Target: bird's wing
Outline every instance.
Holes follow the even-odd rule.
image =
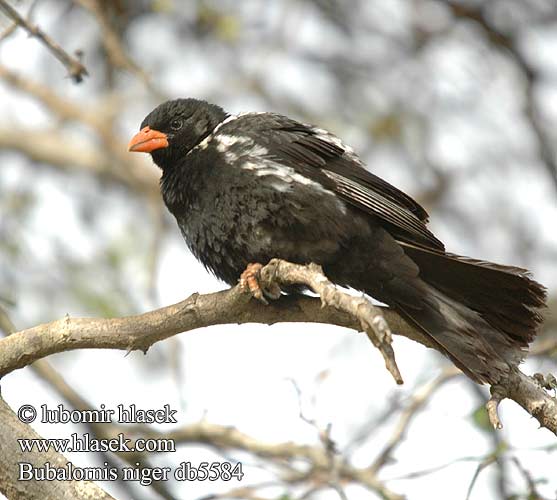
[[[377,218],[381,223],[397,240],[433,250],[444,250],[444,245],[426,227],[428,215],[424,208],[404,193],[380,178],[367,171],[353,150],[341,142],[339,138],[324,130],[297,122],[281,115],[262,113],[241,116],[219,132],[227,135],[227,129],[244,138],[253,140],[255,156],[264,157],[294,169],[298,173],[334,192],[348,203]]]

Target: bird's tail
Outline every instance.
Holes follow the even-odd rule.
[[[455,255],[425,250],[417,247],[404,245],[404,251],[420,268],[420,280],[425,287],[421,307],[414,308],[407,305],[396,304],[397,308],[406,319],[417,326],[433,340],[453,361],[461,369],[477,382],[496,383],[510,368],[519,364],[527,351],[528,345],[534,338],[542,319],[540,311],[545,305],[546,291],[544,287],[532,279],[526,270],[472,259]]]

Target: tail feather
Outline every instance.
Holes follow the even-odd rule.
[[[528,271],[517,267],[505,266],[450,254],[446,254],[405,246],[405,251],[420,268],[420,275],[423,280],[459,302],[480,313],[484,319],[494,327],[501,330],[525,347],[532,341],[542,320],[540,309],[545,306],[546,296],[546,289],[541,285],[532,279]]]
[[[458,366],[476,381],[494,383],[511,367],[517,365],[523,359],[529,343],[534,339],[542,319],[540,311],[545,305],[546,291],[544,287],[533,280],[526,270],[429,250],[403,244],[405,253],[418,265],[422,300],[420,308],[409,307],[408,303],[398,303],[392,304],[410,321],[431,337],[453,361]]]
[[[425,292],[421,309],[413,309],[404,304],[395,304],[396,309],[409,321],[429,336],[437,345],[453,362],[457,366],[471,378],[479,383],[495,383],[514,366],[519,364],[525,355],[525,349],[515,343],[511,339],[489,325],[478,313],[455,301],[435,288],[424,284],[421,290]]]

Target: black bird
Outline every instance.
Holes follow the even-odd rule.
[[[161,189],[164,202],[175,218],[190,250],[217,277],[233,286],[249,263],[267,263],[272,257],[302,264],[319,263],[333,282],[359,290],[390,306],[423,332],[460,368],[477,382],[495,383],[521,361],[541,321],[540,310],[545,304],[545,288],[531,279],[527,270],[500,265],[447,253],[442,242],[427,229],[428,214],[417,202],[393,186],[366,170],[357,155],[336,136],[322,129],[273,113],[250,113],[230,115],[218,106],[196,99],[177,99],[161,104],[146,117],[129,144],[129,151],[148,152],[162,170]]]

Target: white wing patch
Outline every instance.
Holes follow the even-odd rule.
[[[343,142],[340,138],[328,131],[311,125],[306,125],[313,133],[316,137],[324,142],[327,142],[342,150],[344,156],[355,164],[365,169],[365,167],[362,161],[356,153],[353,148]]]
[[[223,134],[218,134],[213,136],[216,143],[216,148],[219,152],[224,154],[225,158],[228,162],[234,162],[239,158],[238,151],[233,149],[235,145],[241,147],[253,142],[250,138],[243,136],[238,136]]]
[[[312,187],[315,189],[334,195],[331,191],[325,189],[321,184],[310,179],[298,173],[292,168],[271,160],[265,159],[257,159],[257,161],[247,161],[242,164],[241,168],[245,170],[249,170],[254,172],[256,176],[260,177],[265,176],[274,176],[282,181],[290,184],[295,182],[301,184]]]
[[[236,136],[223,134],[219,134],[214,137],[217,143],[216,147],[219,152],[225,152],[235,145],[244,145],[250,142],[251,140],[250,138],[243,136]]]
[[[198,149],[202,150],[206,149],[209,143],[217,134],[220,128],[226,124],[239,118],[243,116],[250,115],[257,115],[264,114],[264,112],[245,112],[235,115],[231,115],[226,118],[216,126],[213,130],[207,137],[188,152],[187,154],[189,154],[193,151]],[[233,137],[231,136],[225,136],[228,137]]]
[[[276,190],[283,193],[291,190],[294,184],[300,184],[316,191],[334,198],[342,214],[346,214],[347,210],[345,203],[336,196],[335,193],[325,188],[319,183],[303,175],[298,173],[292,168],[268,159],[258,159],[254,161],[249,160],[242,163],[241,168],[252,172],[258,177],[271,177],[270,182],[270,186]]]

